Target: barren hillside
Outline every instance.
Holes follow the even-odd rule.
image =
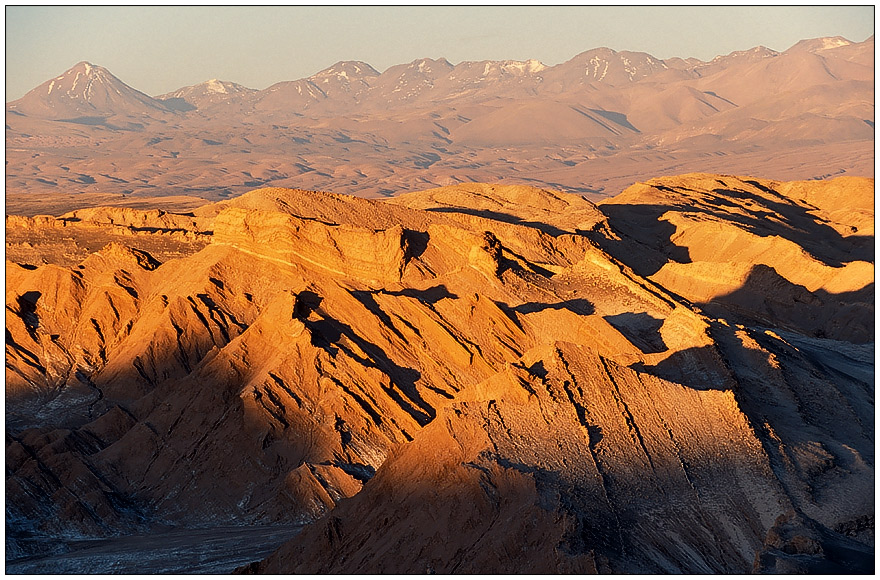
[[[98,206],[51,217],[7,217],[6,311],[7,571],[36,571],[48,550],[76,552],[75,538],[154,533],[169,526],[192,528],[305,523],[303,530],[263,561],[257,557],[241,571],[272,573],[617,573],[872,572],[874,551],[873,179],[785,182],[725,175],[691,174],[648,180],[597,206],[579,195],[547,189],[479,183],[416,192],[381,201],[324,192],[265,187],[226,201],[175,211]]]

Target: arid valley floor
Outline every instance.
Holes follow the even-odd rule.
[[[6,573],[206,572],[211,573],[867,573],[874,572],[874,226],[872,38],[861,44],[816,38],[784,52],[744,51],[707,64],[596,52],[556,67],[422,62],[381,73],[352,62],[314,78],[258,92],[242,88],[147,97],[86,62],[7,106],[6,327]],[[769,66],[775,82],[796,70],[802,99],[775,99],[760,81]],[[402,78],[412,79],[407,106],[380,110]],[[598,71],[586,84],[571,75],[589,63]],[[570,139],[570,158],[551,140]],[[63,82],[66,98],[46,101]],[[746,74],[752,94],[732,81]],[[215,119],[234,119],[221,135]],[[295,164],[283,152],[301,145]]]

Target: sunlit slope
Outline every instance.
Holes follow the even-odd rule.
[[[872,180],[789,183],[703,174],[651,180],[597,206],[577,196],[545,189],[474,184],[407,194],[388,203],[323,192],[269,188],[181,213],[102,207],[59,217],[7,218],[7,400],[7,554],[35,552],[34,533],[68,537],[147,531],[160,522],[192,526],[314,521],[269,559],[249,569],[267,572],[626,572],[865,571],[874,549],[865,518],[873,514],[873,255],[867,251]]]

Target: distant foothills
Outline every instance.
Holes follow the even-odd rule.
[[[534,60],[464,62],[454,65],[444,59],[421,59],[381,72],[361,61],[342,61],[305,79],[280,82],[260,91],[217,78],[154,97],[132,88],[103,67],[82,62],[6,105],[7,197],[23,204],[49,194],[187,195],[217,200],[267,185],[332,191],[374,197],[471,181],[514,183],[551,187],[597,199],[615,195],[632,183],[662,174],[702,171],[755,175],[777,179],[813,179],[842,175],[873,176],[874,102],[874,36],[858,44],[839,37],[803,40],[782,53],[761,46],[702,61],[692,58],[658,59],[646,53],[595,48],[552,67]]]

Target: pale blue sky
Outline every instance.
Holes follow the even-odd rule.
[[[83,60],[105,67],[129,85],[153,96],[216,77],[261,90],[276,82],[306,77],[341,60],[364,60],[381,72],[391,66],[425,57],[444,57],[454,64],[466,60],[537,59],[549,65],[561,63],[586,50],[597,47],[648,52],[657,58],[690,57],[708,60],[717,55],[761,45],[782,51],[801,39],[838,35],[861,42],[874,33],[874,9],[873,5],[841,7],[653,7],[331,7],[6,7],[6,97],[7,103]]]

